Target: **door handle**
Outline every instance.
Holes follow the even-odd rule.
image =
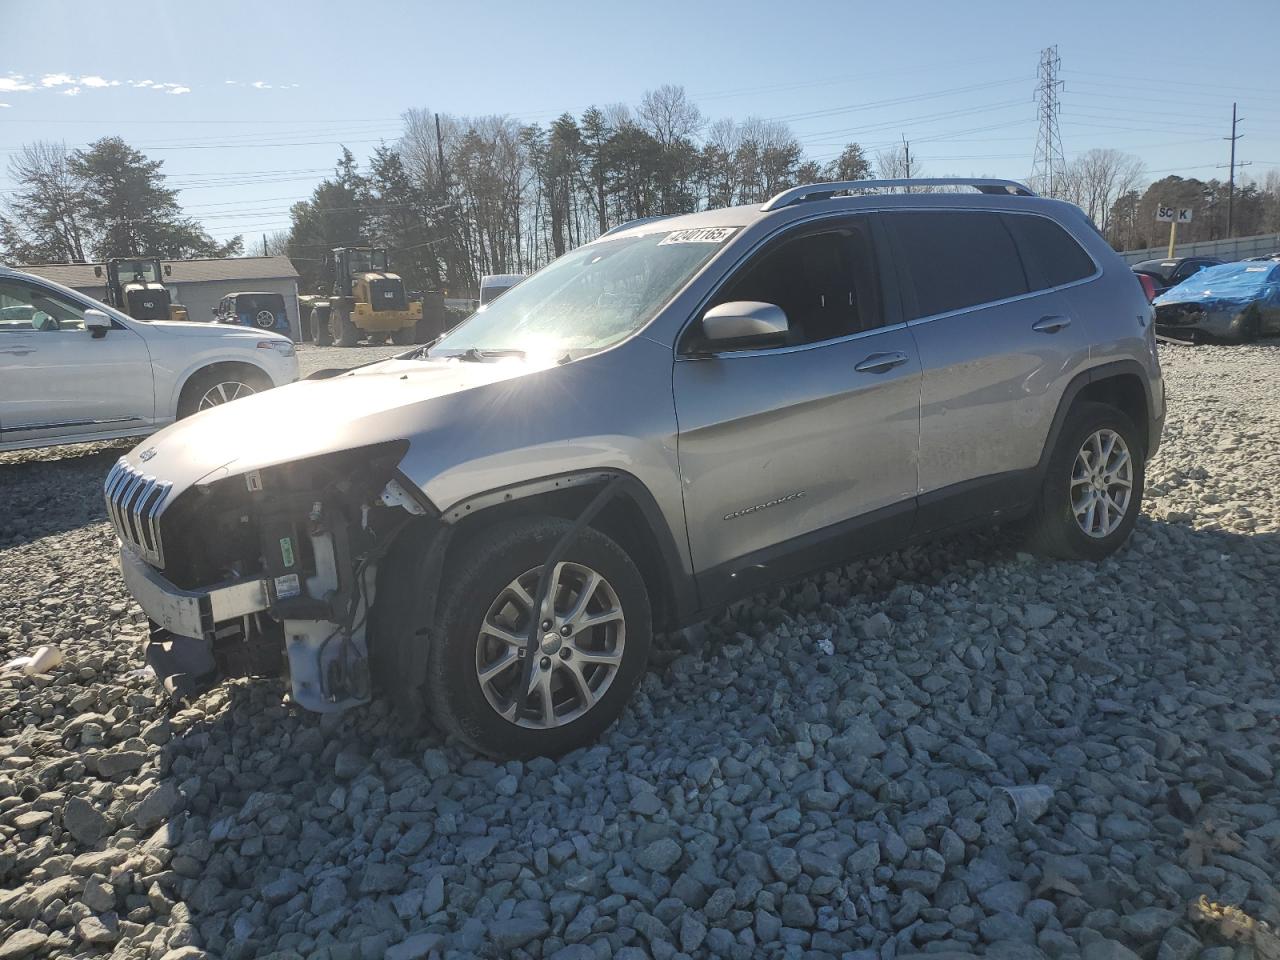
[[[903,352],[874,353],[854,366],[856,372],[884,373],[907,362],[909,357]]]
[[[1068,317],[1051,315],[1043,317],[1031,326],[1034,331],[1045,333],[1056,333],[1069,326],[1071,321]]]

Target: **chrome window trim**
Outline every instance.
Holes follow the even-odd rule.
[[[791,220],[759,239],[730,266],[721,280],[699,303],[678,331],[674,341],[677,346],[676,362],[717,358],[730,359],[751,356],[762,356],[796,352],[817,347],[842,343],[884,331],[913,327],[925,323],[1064,290],[1091,282],[1101,277],[1104,271],[1092,253],[1062,222],[1042,212],[1031,210],[1009,210],[977,205],[924,205],[908,207],[876,205],[836,211],[829,211]],[[1002,214],[1040,217],[1061,228],[1086,255],[1094,267],[1093,274],[1065,284],[1042,288],[1002,300],[987,301],[944,313],[934,314],[880,327],[839,338],[790,346],[728,351],[695,355],[679,352],[678,346],[690,327],[706,308],[707,303],[717,294],[741,265],[765,245],[793,228],[828,220],[875,214],[889,215],[901,212],[956,212]],[[714,258],[705,267],[711,268]]]

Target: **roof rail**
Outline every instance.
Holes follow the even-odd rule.
[[[771,211],[812,199],[825,199],[842,192],[894,188],[952,186],[970,186],[984,194],[1005,194],[1021,196],[1037,196],[1025,185],[1014,181],[998,179],[952,178],[900,178],[894,179],[825,182],[799,186],[779,193],[760,207],[761,211]]]

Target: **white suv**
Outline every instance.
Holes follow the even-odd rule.
[[[213,324],[136,320],[95,300],[47,280],[0,265],[0,451],[144,435],[191,413],[298,379],[298,363],[292,341],[277,334]]]

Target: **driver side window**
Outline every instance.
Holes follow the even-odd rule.
[[[18,280],[0,280],[0,334],[15,332],[53,332],[71,330],[84,330],[83,314],[84,308],[51,291]]]
[[[865,220],[854,220],[816,231],[812,229],[779,241],[754,258],[722,287],[709,306],[735,301],[760,301],[781,307],[788,317],[788,346],[816,343],[845,337],[881,326],[884,320],[870,224]]]

